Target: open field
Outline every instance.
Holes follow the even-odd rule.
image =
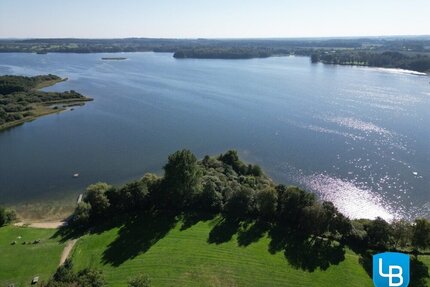
[[[268,250],[269,239],[263,238],[246,246],[239,246],[236,235],[224,243],[208,243],[208,238],[215,221],[200,222],[188,229],[181,231],[182,223],[178,224],[163,237],[165,229],[157,227],[155,231],[149,226],[142,226],[142,231],[131,230],[123,228],[115,228],[98,234],[86,235],[78,241],[72,257],[76,270],[89,266],[102,269],[110,286],[126,286],[127,278],[140,272],[147,274],[151,279],[154,286],[355,286],[359,287],[372,286],[371,279],[358,262],[359,257],[351,251],[346,252],[344,261],[337,265],[332,265],[325,271],[318,270],[311,272],[293,268],[288,262],[282,253],[270,254]]]
[[[205,222],[200,222],[190,227],[184,227],[183,223],[172,224],[162,220],[157,226],[149,223],[136,222],[132,225],[117,227],[98,233],[83,236],[77,241],[72,253],[75,269],[79,270],[89,266],[103,270],[109,286],[126,286],[128,278],[140,273],[148,274],[154,286],[358,286],[373,286],[371,279],[359,263],[359,255],[347,249],[340,264],[334,263],[325,270],[317,269],[311,272],[293,267],[281,251],[273,255],[267,251],[271,239],[264,237],[259,240],[248,240],[236,235],[217,238],[214,232],[218,219]],[[0,287],[13,283],[17,286],[28,286],[33,276],[40,276],[40,281],[46,281],[53,273],[58,265],[65,246],[60,240],[51,238],[57,230],[10,226],[0,228]],[[419,259],[428,266],[430,265],[430,256],[420,256]],[[41,243],[21,245],[23,241],[31,241],[40,239]],[[428,286],[430,281],[427,277],[426,284],[418,286]],[[14,240],[18,241],[16,245],[10,245]],[[174,224],[174,228],[169,230]]]
[[[16,287],[21,286],[29,286],[31,281],[34,276],[39,276],[41,281],[47,281],[56,269],[59,263],[61,254],[64,248],[64,244],[55,239],[50,239],[56,230],[54,229],[45,229],[18,227],[9,226],[0,228],[0,286],[7,286],[14,283]],[[21,244],[25,241],[30,242],[28,241],[41,240],[39,244]],[[16,241],[16,245],[11,245],[12,241]],[[21,239],[17,238],[21,235]]]

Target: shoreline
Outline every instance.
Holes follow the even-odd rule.
[[[254,57],[233,58],[217,57],[194,57],[190,56],[184,57],[175,57],[176,52],[166,51],[160,51],[149,50],[145,51],[135,51],[127,52],[129,51],[109,52],[66,52],[63,51],[59,52],[53,51],[48,53],[67,54],[111,54],[134,53],[167,53],[172,54],[172,57],[179,60],[185,60],[189,59],[200,60],[242,60],[261,59],[265,59],[275,57],[280,57],[301,56],[311,58],[311,56],[306,55],[284,54],[273,54],[268,56],[260,57],[262,56]],[[380,69],[388,70],[399,71],[405,71],[404,75],[405,74],[417,75],[422,76],[430,76],[430,71],[422,72],[421,71],[409,70],[398,68],[390,68],[386,67],[372,66],[357,64],[340,64],[325,63],[320,61],[318,62],[327,65],[336,65],[345,66],[362,67]],[[101,60],[104,61],[115,61],[128,60],[128,58],[122,57],[102,57]],[[16,52],[6,52],[0,51],[0,54],[6,54],[23,53],[32,54],[33,52],[22,51]],[[67,80],[67,78],[64,79]]]
[[[4,131],[17,126],[23,125],[24,123],[33,121],[40,117],[52,114],[60,113],[66,111],[67,107],[74,106],[79,106],[94,100],[94,99],[87,97],[82,98],[84,99],[67,99],[63,100],[32,104],[33,110],[35,114],[18,120],[6,123],[0,126],[0,132]],[[60,78],[62,79],[47,81],[39,84],[34,88],[30,91],[39,91],[44,88],[52,86],[58,83],[64,82],[68,80],[67,76],[66,78]],[[58,108],[49,107],[54,104],[64,104],[65,106]]]

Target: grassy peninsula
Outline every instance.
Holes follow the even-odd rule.
[[[31,77],[7,75],[0,77],[0,131],[35,119],[41,116],[62,111],[68,106],[77,105],[81,105],[87,101],[91,101],[92,99],[84,96],[74,90],[62,92],[44,92],[39,90],[66,80],[55,75],[48,75],[42,75]]]

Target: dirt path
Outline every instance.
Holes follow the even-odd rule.
[[[27,223],[21,222],[13,224],[16,226],[24,226],[36,228],[40,228],[53,229],[58,228],[65,225],[65,221],[55,221],[51,222],[39,222]]]
[[[61,255],[59,266],[61,266],[69,256],[73,248],[77,241],[77,239],[73,239],[73,240],[68,241]]]

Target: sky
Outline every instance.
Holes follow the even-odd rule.
[[[430,35],[430,0],[263,0],[0,0],[0,38],[49,38],[56,37],[95,38],[152,37],[163,38],[265,38],[306,37],[359,36],[405,35]]]

